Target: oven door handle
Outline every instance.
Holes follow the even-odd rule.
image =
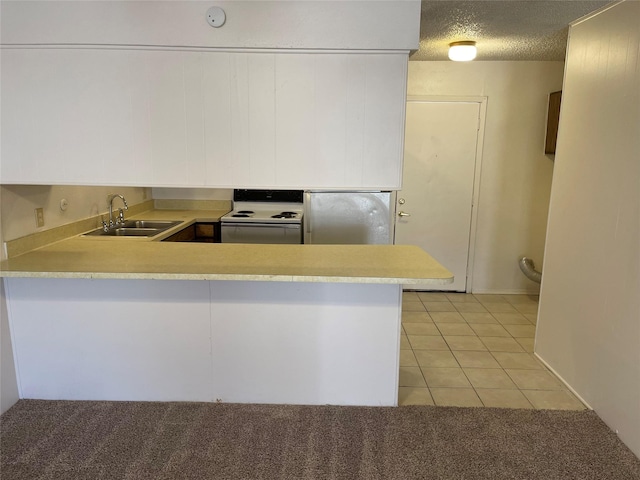
[[[247,222],[222,222],[220,227],[244,227],[253,228],[272,227],[277,228],[296,229],[300,229],[300,224],[292,223],[269,223]]]

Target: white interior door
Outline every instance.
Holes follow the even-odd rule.
[[[438,287],[439,290],[466,291],[470,246],[477,150],[480,124],[481,101],[411,101],[407,101],[404,161],[403,187],[397,196],[395,244],[416,244],[430,254],[454,274],[455,279],[453,284]],[[432,285],[413,285],[407,288],[422,290],[434,289]]]

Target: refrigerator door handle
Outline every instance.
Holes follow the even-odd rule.
[[[308,191],[304,193],[303,216],[303,220],[305,227],[306,233],[311,233],[311,215],[309,215],[310,206],[311,200],[311,195]]]

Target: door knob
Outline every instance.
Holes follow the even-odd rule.
[[[398,216],[402,217],[406,217],[410,216],[410,214],[405,212],[402,212],[402,211],[398,213]]]

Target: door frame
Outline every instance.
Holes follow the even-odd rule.
[[[465,293],[471,293],[473,284],[473,270],[475,258],[475,250],[477,231],[477,223],[480,188],[480,182],[482,162],[482,157],[484,140],[488,97],[484,96],[442,96],[426,95],[422,96],[408,95],[406,102],[425,103],[475,103],[479,104],[479,112],[476,149],[475,157],[474,178],[472,197],[471,216],[468,257],[466,274]]]

